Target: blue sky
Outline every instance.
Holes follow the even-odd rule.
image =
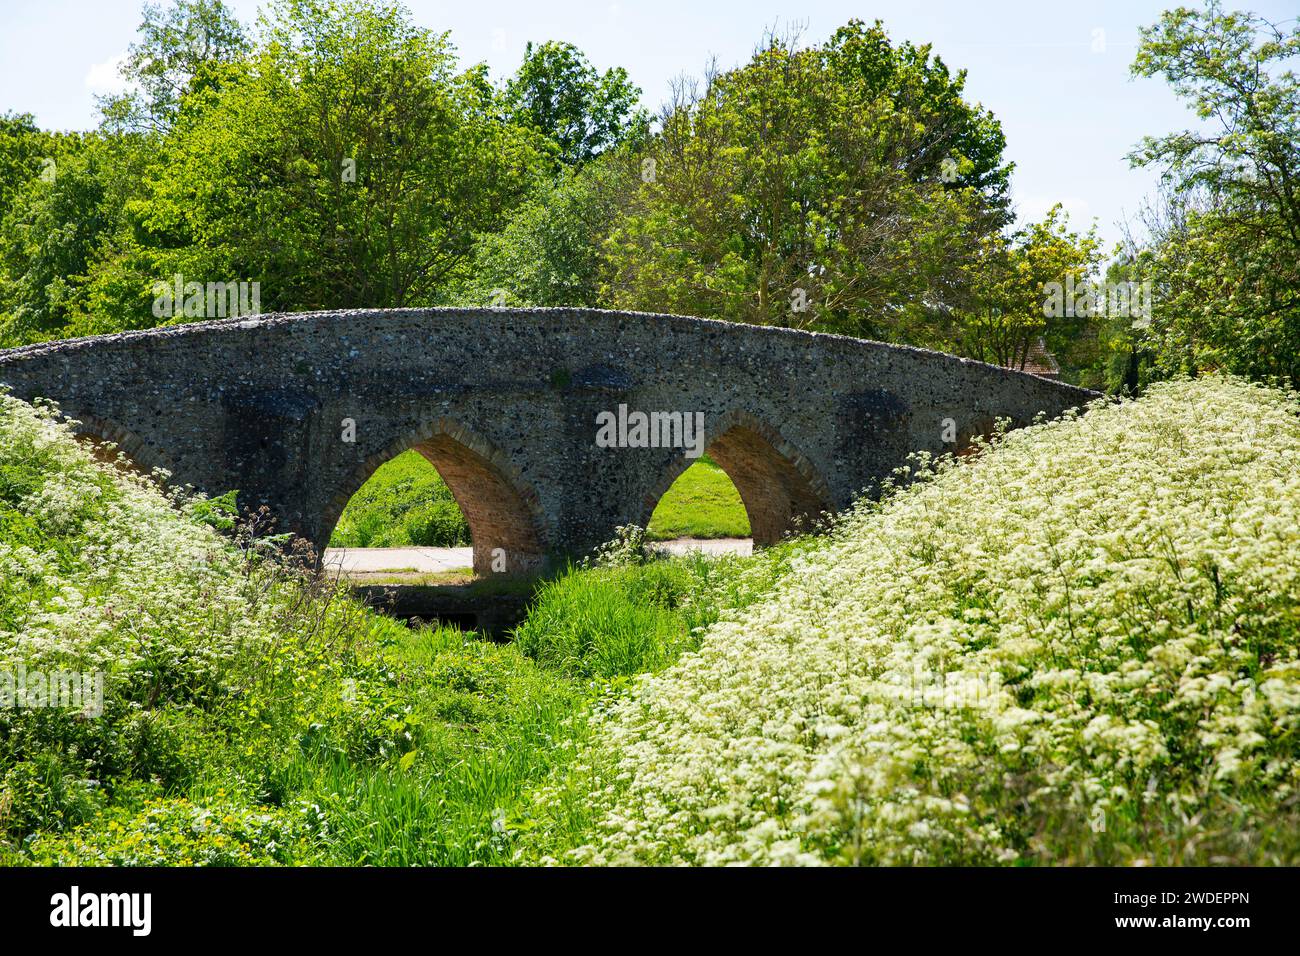
[[[968,70],[968,95],[994,111],[1004,125],[1010,159],[1016,163],[1012,194],[1021,217],[1039,218],[1054,201],[1064,202],[1076,225],[1085,226],[1095,218],[1108,245],[1121,235],[1116,222],[1134,213],[1156,184],[1154,171],[1130,169],[1123,157],[1142,135],[1184,128],[1194,119],[1160,80],[1129,79],[1139,27],[1157,21],[1161,8],[1177,5],[1177,0],[1079,3],[1041,2],[842,2],[838,0],[693,0],[567,2],[563,0],[457,1],[407,0],[417,23],[450,33],[465,63],[486,61],[498,77],[516,68],[527,40],[562,39],[578,45],[599,68],[624,65],[653,109],[667,96],[670,80],[683,72],[698,73],[712,54],[724,68],[744,62],[767,26],[800,24],[808,41],[821,41],[848,19],[883,20],[892,38],[930,43],[950,67]],[[140,19],[141,0],[5,0],[0,34],[0,109],[33,113],[44,127],[85,130],[97,123],[93,95],[115,86],[114,64],[132,40]],[[1294,0],[1240,0],[1239,4],[1278,22],[1296,17]],[[227,0],[243,21],[253,21],[259,0]]]

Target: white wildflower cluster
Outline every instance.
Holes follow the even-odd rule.
[[[252,645],[267,646],[275,630],[273,602],[256,602],[246,591],[258,583],[237,572],[238,554],[212,528],[179,518],[171,502],[147,479],[128,476],[96,461],[71,436],[51,409],[35,408],[0,392],[0,465],[42,476],[39,486],[8,488],[10,507],[31,517],[37,531],[25,544],[0,544],[0,668],[70,666],[108,674],[109,688],[129,674],[147,680],[151,673],[183,661],[187,673],[197,680],[214,679]]]
[[[769,598],[709,630],[700,649],[600,714],[579,766],[595,779],[596,829],[570,860],[590,863],[813,864],[828,862],[1009,862],[1029,858],[1048,821],[1133,817],[1158,802],[1191,816],[1212,794],[1253,795],[1241,812],[1295,802],[1300,781],[1300,425],[1294,395],[1213,377],[1160,385],[1139,401],[1098,405],[1084,415],[1011,433],[998,447],[848,516],[825,546],[802,557]]]
[[[642,564],[649,558],[645,529],[636,525],[616,526],[614,537],[597,548],[595,553],[583,561],[585,567],[621,567]]]

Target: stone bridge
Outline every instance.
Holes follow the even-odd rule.
[[[281,524],[323,548],[345,505],[379,465],[407,449],[416,449],[438,469],[468,519],[477,571],[527,571],[610,539],[617,525],[646,525],[660,497],[691,462],[676,427],[702,420],[707,453],[732,477],[748,511],[756,544],[767,544],[869,491],[914,451],[958,451],[1002,416],[1024,425],[1041,412],[1053,417],[1096,396],[1090,392],[1034,376],[930,351],[821,334],[682,317],[575,309],[412,309],[264,315],[0,350],[0,382],[22,399],[53,399],[86,437],[114,443],[141,470],[167,469],[173,482],[215,495],[237,488],[243,506],[268,505]],[[632,426],[620,442],[598,441],[599,423],[619,414],[636,426],[636,412],[658,413],[651,436]]]

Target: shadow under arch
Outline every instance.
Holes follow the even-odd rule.
[[[464,515],[470,531],[473,547],[473,569],[476,574],[501,573],[519,574],[540,571],[545,561],[544,520],[536,493],[526,483],[516,468],[489,442],[453,420],[443,418],[400,439],[369,458],[350,475],[342,490],[331,499],[323,521],[322,552],[349,501],[381,465],[407,450],[415,450],[437,470]]]
[[[153,473],[159,468],[171,475],[170,465],[150,446],[128,429],[111,420],[92,415],[73,415],[64,412],[73,436],[87,447],[96,460],[132,474],[154,479],[158,477]]]
[[[808,460],[775,429],[748,413],[733,411],[723,415],[709,432],[705,451],[730,478],[741,498],[749,518],[754,546],[766,546],[778,543],[786,533],[810,530],[822,515],[832,511],[830,489]],[[693,461],[677,455],[643,502],[642,527],[646,527],[659,501]]]

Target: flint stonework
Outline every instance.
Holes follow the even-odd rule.
[[[141,469],[165,468],[174,483],[215,495],[237,488],[243,506],[266,505],[285,528],[323,548],[346,503],[381,463],[412,447],[436,466],[464,511],[473,536],[475,570],[527,571],[590,550],[624,524],[646,525],[659,498],[692,461],[681,447],[599,448],[597,415],[619,408],[703,414],[706,451],[729,473],[747,506],[756,543],[765,545],[872,490],[912,453],[962,450],[943,441],[944,419],[953,419],[962,445],[1003,416],[1022,426],[1043,412],[1051,418],[1097,397],[1094,393],[1043,378],[934,352],[837,336],[684,317],[563,308],[363,310],[245,317],[0,350],[0,382],[22,399],[51,398],[90,439],[113,442]],[[355,441],[345,441],[347,418],[355,422]]]

